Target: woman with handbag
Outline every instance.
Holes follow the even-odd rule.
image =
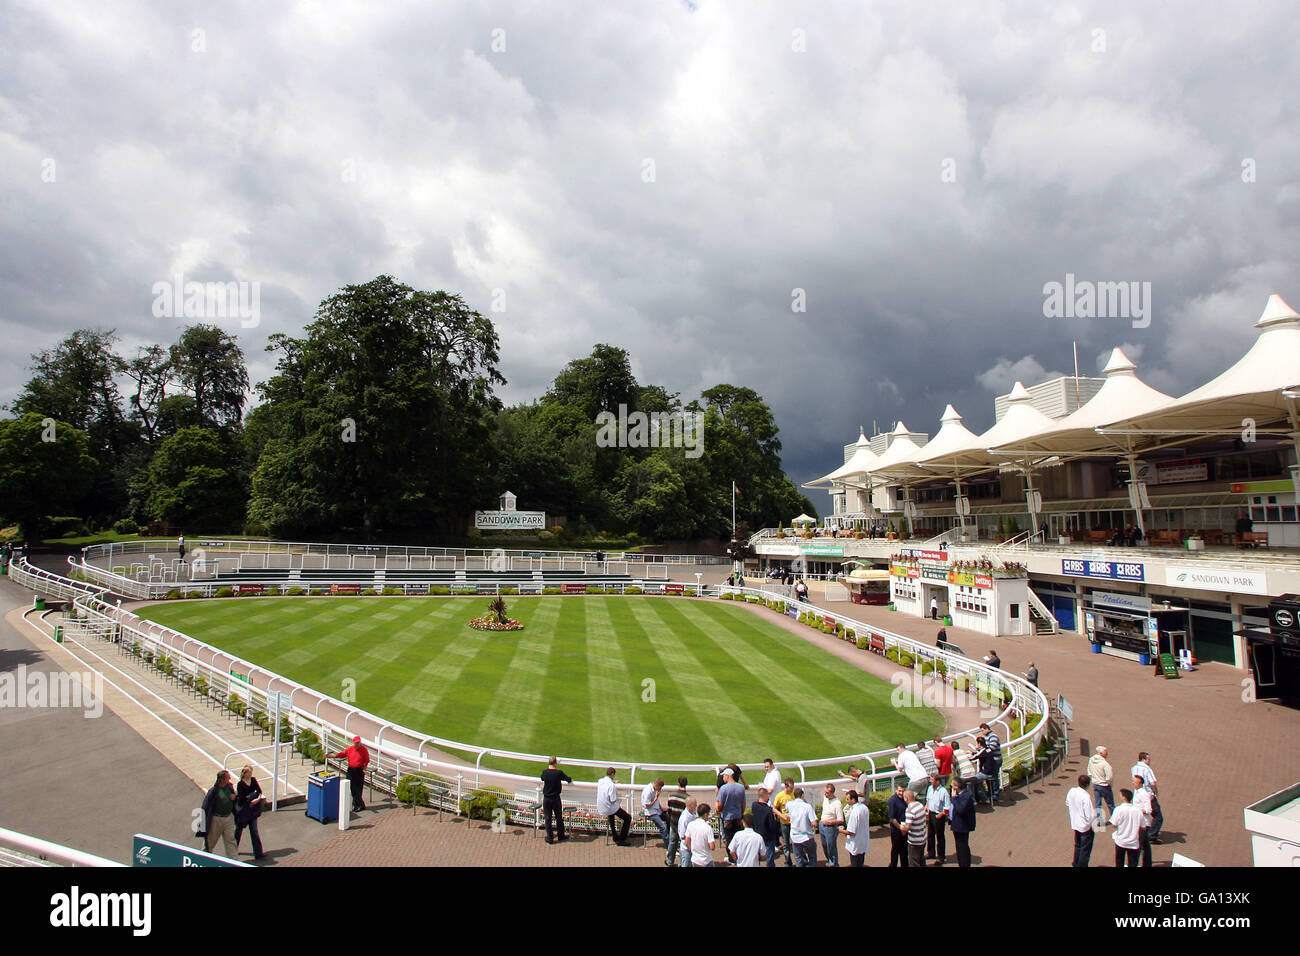
[[[240,780],[237,786],[235,816],[235,843],[237,848],[244,829],[248,829],[251,835],[255,860],[260,860],[265,856],[258,829],[257,820],[263,809],[264,799],[260,787],[249,766],[245,766],[241,771]]]

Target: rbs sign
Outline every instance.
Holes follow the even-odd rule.
[[[1144,566],[1138,563],[1084,560],[1079,559],[1062,559],[1062,574],[1070,576],[1100,578],[1140,582],[1144,580]]]

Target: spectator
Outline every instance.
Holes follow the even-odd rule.
[[[1031,661],[1026,672],[1021,673],[1033,687],[1038,687],[1039,673],[1035,663]]]
[[[248,829],[251,835],[255,861],[264,858],[263,848],[258,828],[257,821],[264,809],[264,798],[257,780],[253,774],[251,766],[245,766],[241,771],[240,780],[236,788],[236,800],[234,842],[238,849],[243,830]]]
[[[990,649],[989,654],[984,657],[984,662],[990,667],[997,669],[1001,669],[1001,662],[1000,658],[997,654],[996,650]]]
[[[1152,853],[1149,833],[1153,821],[1152,802],[1152,795],[1145,787],[1144,779],[1139,775],[1133,775],[1133,795],[1130,802],[1142,815],[1141,823],[1139,829],[1139,847],[1141,855],[1141,866],[1146,867],[1152,867]]]
[[[856,790],[851,789],[846,792],[847,808],[845,824],[846,837],[845,846],[850,858],[850,867],[863,867],[865,863],[865,856],[869,849],[870,839],[870,826],[869,811],[865,795],[860,798]]]
[[[1133,803],[1134,791],[1123,787],[1120,791],[1120,806],[1112,812],[1111,822],[1115,828],[1111,835],[1115,845],[1115,867],[1127,867],[1138,867],[1141,850],[1141,830],[1143,814]]]
[[[742,817],[743,829],[735,835],[728,849],[728,857],[735,866],[742,867],[758,867],[761,854],[765,846],[764,839],[754,830],[754,818],[752,812],[746,812]]]
[[[1085,774],[1078,777],[1077,785],[1067,793],[1067,803],[1074,840],[1073,868],[1087,868],[1092,850],[1096,820],[1096,812],[1088,788],[1091,782],[1089,777]]]
[[[945,830],[951,810],[951,796],[940,775],[936,773],[931,775],[930,782],[925,795],[925,803],[927,814],[927,834],[926,859],[937,859],[940,865],[946,864],[946,845]]]
[[[941,626],[937,633],[936,642],[936,647],[941,650],[945,649],[949,646],[947,638],[946,627]]]
[[[757,799],[752,808],[753,829],[764,841],[766,865],[774,868],[777,848],[782,837],[782,828],[769,801],[769,792],[766,787],[759,787]]]
[[[984,733],[985,745],[992,754],[996,769],[992,777],[992,787],[990,795],[991,800],[995,801],[999,799],[1000,791],[1000,773],[1003,762],[1003,758],[999,736],[987,723],[981,723],[980,728]]]
[[[928,778],[938,772],[937,761],[933,750],[926,741],[922,740],[917,743],[917,756],[925,770]]]
[[[793,797],[785,806],[790,819],[790,827],[795,866],[802,867],[816,866],[817,858],[816,843],[814,839],[816,824],[816,816],[811,806],[803,800],[804,792],[802,788],[795,787]]]
[[[932,620],[938,620],[939,603],[936,596],[932,596],[930,602],[930,615]]]
[[[770,758],[764,759],[764,768],[765,774],[761,785],[765,787],[770,795],[774,795],[780,790],[782,783],[782,779],[780,773],[775,767],[774,761]]]
[[[908,779],[907,787],[914,790],[923,789],[928,780],[928,773],[918,756],[904,747],[900,742],[897,746],[897,752],[892,761],[893,766]]]
[[[351,746],[342,751],[329,756],[333,758],[346,758],[348,768],[347,775],[350,782],[352,803],[351,812],[359,812],[365,809],[363,795],[366,769],[370,761],[370,756],[366,747],[362,744],[360,736],[354,736]]]
[[[626,845],[632,816],[621,806],[617,790],[616,769],[611,766],[597,784],[597,812],[607,818],[611,836],[616,844],[620,846]],[[621,821],[621,830],[616,830],[615,819]]]
[[[890,868],[908,866],[907,831],[903,829],[906,819],[907,803],[905,797],[906,787],[900,783],[896,785],[894,794],[887,801],[887,811],[891,840]]]
[[[786,809],[790,801],[794,799],[794,784],[792,778],[788,777],[784,781],[783,790],[773,799],[773,811],[781,827],[782,840],[786,866],[794,866],[791,833],[791,822],[790,817]]]
[[[953,794],[951,812],[951,828],[953,833],[958,866],[966,869],[972,865],[969,844],[970,835],[976,827],[975,801],[971,792],[963,778],[955,777],[952,783]]]
[[[1146,752],[1141,752],[1131,772],[1136,777],[1141,777],[1144,788],[1150,796],[1152,818],[1149,826],[1148,841],[1154,845],[1160,844],[1159,833],[1163,824],[1163,815],[1158,798],[1158,790],[1156,776],[1150,766],[1150,754]]]
[[[664,785],[663,778],[658,778],[646,785],[641,794],[641,805],[643,816],[657,828],[663,841],[666,854],[669,842],[669,827],[663,815],[663,809],[660,804],[660,793]]]
[[[666,802],[666,821],[669,826],[669,842],[666,852],[665,865],[673,866],[680,846],[681,836],[679,826],[682,815],[686,812],[688,804],[691,800],[690,796],[686,789],[689,779],[685,776],[679,776],[677,790],[668,795]]]
[[[678,827],[679,843],[681,847],[680,856],[680,867],[685,868],[691,867],[691,854],[685,846],[685,837],[690,824],[697,819],[698,802],[696,797],[690,796],[686,802],[686,807],[678,821]]]
[[[978,769],[970,778],[977,795],[981,783],[987,789],[987,803],[993,808],[993,789],[998,773],[997,765],[992,752],[988,746],[985,737],[977,737],[976,746],[972,752],[972,757],[976,762]]]
[[[859,793],[868,793],[871,789],[870,779],[868,774],[864,771],[860,770],[856,765],[850,765],[846,771],[837,771],[838,775],[843,778],[853,781]]]
[[[709,823],[710,809],[707,803],[698,804],[698,817],[691,822],[687,828],[685,841],[692,867],[714,867],[713,853],[715,841],[712,827]]]
[[[1112,791],[1112,782],[1113,770],[1107,759],[1109,749],[1100,745],[1088,761],[1086,772],[1093,782],[1093,791],[1099,825],[1105,827],[1106,823],[1101,812],[1103,801],[1107,805],[1109,814],[1113,816],[1116,809]]]
[[[845,825],[845,818],[841,801],[835,797],[835,785],[828,783],[824,789],[824,800],[822,805],[820,823],[820,836],[828,867],[838,867],[838,838],[840,830]]]
[[[206,851],[212,854],[218,839],[222,839],[224,854],[232,860],[237,857],[237,845],[234,838],[235,823],[234,814],[237,796],[229,771],[223,769],[217,774],[214,786],[206,793],[201,805],[205,823],[204,837]]]
[[[909,867],[923,867],[925,850],[927,839],[927,818],[925,806],[922,802],[918,801],[914,792],[909,789],[904,791],[905,811],[905,821],[901,829],[906,834],[908,861]]]
[[[954,751],[952,746],[940,738],[935,738],[933,742],[933,750],[939,774],[946,786],[952,773],[954,760]]]
[[[720,825],[724,848],[728,848],[732,837],[740,830],[745,809],[745,788],[735,780],[735,770],[730,765],[722,771],[723,785],[719,788],[715,807],[720,816]]]
[[[557,840],[562,841],[567,839],[564,827],[562,796],[562,783],[573,783],[572,779],[564,772],[558,769],[558,757],[551,757],[548,763],[548,768],[542,772],[541,779],[543,786],[543,812],[546,830],[546,842],[551,845]]]

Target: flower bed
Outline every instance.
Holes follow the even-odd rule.
[[[518,631],[525,628],[519,621],[512,619],[507,619],[505,623],[500,623],[493,619],[487,618],[472,619],[468,622],[469,626],[479,630],[488,631]]]

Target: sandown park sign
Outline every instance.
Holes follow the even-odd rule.
[[[502,511],[475,511],[475,527],[481,530],[504,530],[545,529],[546,512]]]

